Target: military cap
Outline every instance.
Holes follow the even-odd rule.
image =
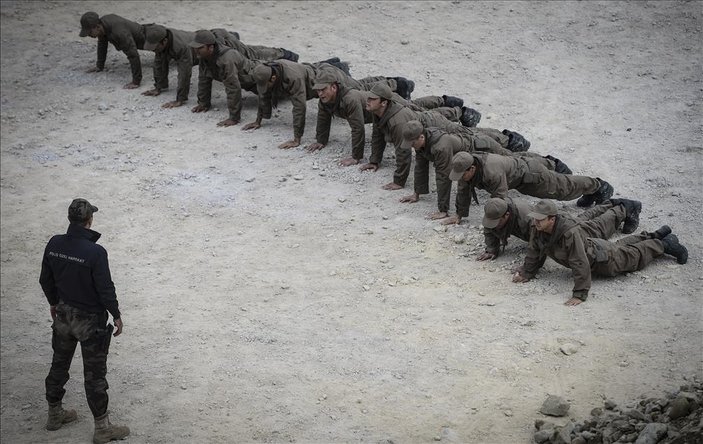
[[[405,123],[402,130],[402,134],[403,140],[401,144],[401,149],[407,149],[411,148],[413,144],[423,133],[424,128],[422,124],[417,120],[412,120]]]
[[[508,204],[504,199],[498,198],[490,198],[486,203],[484,207],[484,217],[482,223],[484,227],[490,229],[495,228],[499,224],[500,218],[504,216],[508,209]]]
[[[450,180],[457,181],[461,179],[464,173],[472,166],[474,162],[474,158],[472,154],[463,151],[454,155],[452,162],[452,169],[449,175]]]
[[[94,27],[100,23],[99,17],[97,13],[90,11],[92,12],[87,12],[83,14],[80,20],[81,26],[81,30],[79,34],[80,37],[88,36],[88,32]]]
[[[369,98],[381,98],[387,100],[392,100],[393,96],[393,93],[390,87],[384,82],[375,83],[370,91]]]
[[[534,206],[532,212],[528,213],[528,217],[533,218],[538,220],[542,220],[550,216],[555,216],[558,212],[556,204],[550,200],[545,199],[541,200]]]
[[[211,31],[207,30],[198,30],[195,34],[194,39],[188,44],[193,48],[199,48],[206,45],[212,45],[216,43],[215,36]]]
[[[80,198],[75,198],[71,203],[68,209],[68,217],[71,222],[84,223],[92,217],[93,213],[98,211],[97,207],[90,204],[86,199]]]
[[[167,37],[167,33],[166,28],[160,25],[153,24],[151,25],[145,25],[145,39],[144,50],[153,51],[156,47],[163,39]]]
[[[319,90],[323,89],[329,85],[337,82],[337,79],[333,72],[327,71],[322,71],[316,76],[313,87],[314,90]]]
[[[260,64],[253,70],[252,75],[256,83],[258,92],[261,95],[265,94],[268,89],[268,82],[270,81],[273,71],[271,67],[265,64]]]

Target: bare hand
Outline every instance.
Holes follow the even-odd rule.
[[[296,147],[300,145],[300,141],[299,139],[296,139],[283,143],[278,146],[281,149],[288,149]]]
[[[251,122],[246,124],[241,128],[243,131],[250,130],[255,130],[261,128],[261,123],[259,122]]]
[[[351,157],[344,159],[339,163],[341,167],[342,166],[346,167],[348,166],[357,165],[360,161]]]
[[[413,193],[413,194],[402,197],[399,201],[402,203],[415,203],[419,201],[419,196],[417,193]]]
[[[460,224],[461,220],[462,219],[457,216],[451,216],[441,220],[440,224],[443,225],[456,225]]]
[[[97,67],[98,66],[94,66],[84,71],[87,73],[89,73],[100,72],[104,70]]]
[[[139,83],[131,82],[123,86],[124,89],[135,89],[139,87],[140,86]]]
[[[56,318],[56,305],[51,305],[50,308],[50,312],[52,320],[55,320]]]
[[[373,163],[370,162],[363,165],[359,168],[361,171],[370,170],[373,172],[377,171],[379,169],[379,165],[374,163]]]
[[[175,101],[168,102],[162,105],[162,108],[174,108],[182,106],[184,102],[182,101],[177,100]]]
[[[209,107],[207,106],[198,104],[190,110],[194,113],[196,113],[207,112],[209,109]]]
[[[477,257],[476,261],[481,261],[492,260],[496,258],[496,255],[492,253],[486,252],[483,253]]]
[[[149,96],[156,96],[160,95],[160,90],[156,88],[153,89],[149,90],[148,90],[142,93],[142,95]]]
[[[309,152],[313,152],[318,151],[325,147],[325,144],[319,143],[313,143],[306,146],[306,151]]]
[[[527,282],[530,280],[526,277],[525,277],[518,271],[513,275],[512,280],[515,283],[522,283]]]
[[[565,302],[564,305],[569,306],[573,306],[581,304],[583,302],[582,300],[578,298],[572,297],[572,298]]]
[[[122,331],[123,327],[123,323],[121,319],[121,318],[114,320],[114,324],[116,328],[116,329],[113,335],[115,337],[120,335]]]
[[[403,188],[405,188],[404,187],[393,182],[392,182],[382,186],[382,189],[387,190],[399,190]]]
[[[227,127],[235,125],[239,123],[239,120],[227,119],[224,120],[217,123],[217,126],[220,126]]]

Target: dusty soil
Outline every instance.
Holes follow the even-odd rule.
[[[76,357],[64,404],[79,410],[79,421],[53,433],[45,430],[44,380],[51,360],[49,309],[37,281],[45,241],[66,229],[65,210],[73,197],[85,197],[101,208],[93,223],[109,253],[126,332],[114,340],[108,362],[112,420],[130,425],[132,443],[209,442],[529,442],[542,400],[554,393],[571,401],[570,417],[583,418],[606,397],[618,402],[674,388],[703,373],[701,278],[702,21],[702,2],[9,2],[0,3],[2,52],[1,87],[1,437],[3,442],[90,442],[93,424],[84,396],[80,351]],[[317,154],[275,148],[293,135],[289,101],[256,133],[214,125],[227,116],[223,85],[214,85],[214,110],[200,116],[189,112],[195,101],[197,69],[188,106],[166,111],[159,105],[176,97],[173,88],[156,98],[140,95],[152,85],[152,53],[141,52],[145,80],[138,90],[121,89],[131,79],[127,58],[110,46],[106,72],[85,74],[95,61],[96,40],[78,37],[80,15],[88,9],[187,30],[222,27],[238,31],[245,43],[289,47],[305,62],[337,56],[350,62],[353,76],[403,75],[416,81],[414,96],[445,93],[460,96],[483,113],[482,126],[517,129],[532,141],[532,150],[562,158],[577,173],[603,177],[615,186],[616,195],[643,201],[642,230],[670,224],[691,253],[684,267],[667,257],[630,276],[595,280],[588,302],[575,308],[564,307],[572,286],[570,272],[549,261],[536,281],[519,285],[510,282],[510,269],[524,256],[524,243],[512,240],[504,256],[489,264],[473,260],[482,251],[481,208],[474,206],[466,224],[445,229],[425,216],[437,209],[435,193],[410,206],[397,201],[412,190],[382,191],[395,166],[390,147],[382,169],[374,174],[337,166],[351,151],[348,125],[335,121],[330,145]],[[317,101],[310,101],[304,143],[313,143]],[[255,120],[256,96],[246,92],[243,122]],[[578,347],[569,357],[558,350],[567,341]],[[576,213],[574,201],[563,206]]]

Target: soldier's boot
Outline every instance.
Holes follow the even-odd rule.
[[[531,143],[525,138],[520,134],[514,131],[511,131],[505,128],[502,132],[503,134],[508,136],[508,140],[509,138],[507,149],[514,152],[524,152],[529,150]]]
[[[660,240],[664,243],[664,253],[669,255],[674,256],[679,264],[686,264],[688,257],[688,253],[687,248],[680,244],[678,239],[676,235],[672,234],[669,234]]]
[[[595,203],[597,205],[601,204],[607,200],[611,198],[614,192],[614,188],[607,182],[599,178],[596,179],[600,182],[600,186],[597,191],[591,194],[586,194],[577,200],[577,206],[582,207],[588,207]]]
[[[341,60],[337,57],[333,57],[328,59],[327,59],[320,62],[321,63],[327,63],[332,64],[341,62]]]
[[[467,107],[462,107],[462,114],[460,118],[460,122],[463,126],[468,127],[476,127],[481,119],[481,114],[477,110]]]
[[[126,426],[115,425],[110,423],[108,413],[95,418],[95,429],[93,439],[93,444],[103,444],[115,440],[122,440],[130,434],[130,429]]]
[[[657,239],[661,240],[667,236],[672,232],[671,228],[668,225],[664,225],[658,229],[654,232],[651,233],[643,232],[643,234],[647,234],[651,239]]]
[[[49,404],[48,413],[48,418],[46,426],[46,429],[52,431],[59,430],[63,425],[77,420],[77,413],[74,409],[64,410],[61,402],[53,404]]]
[[[395,80],[397,85],[396,89],[396,93],[402,97],[407,100],[411,100],[411,95],[414,90],[415,84],[412,80],[409,80],[403,77],[389,77],[389,79]]]
[[[240,35],[239,33],[235,31],[231,31],[230,34],[234,36],[236,40],[240,40]]]
[[[346,75],[351,76],[349,68],[349,64],[346,62],[340,61],[339,58],[335,57],[321,62],[322,63],[328,63],[338,68],[343,71]]]
[[[280,49],[282,49],[284,54],[282,58],[288,60],[295,62],[298,62],[299,58],[298,54],[283,48]]]
[[[610,201],[615,205],[622,205],[625,210],[626,215],[624,221],[622,229],[622,233],[627,234],[633,233],[639,227],[639,217],[642,207],[641,201],[626,199],[611,199]]]
[[[562,161],[561,160],[550,155],[547,155],[546,158],[553,161],[555,165],[555,169],[554,171],[561,174],[572,174],[572,170]]]
[[[464,103],[463,99],[453,96],[446,95],[442,95],[443,102],[443,106],[452,108],[455,107],[463,108]]]

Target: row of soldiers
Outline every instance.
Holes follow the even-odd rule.
[[[573,270],[575,285],[567,305],[577,305],[587,298],[592,274],[608,276],[641,269],[655,258],[664,254],[674,256],[681,265],[687,261],[688,253],[668,226],[634,236],[642,206],[637,200],[613,199],[614,187],[602,178],[574,175],[565,163],[556,157],[529,152],[530,142],[516,131],[477,127],[481,117],[480,112],[466,106],[461,98],[446,95],[428,96],[410,100],[415,83],[403,77],[372,76],[357,80],[350,75],[348,64],[335,57],[315,63],[299,63],[297,54],[287,49],[248,45],[241,42],[238,33],[220,29],[187,32],[153,24],[140,25],[115,15],[100,16],[89,11],[81,19],[81,36],[98,37],[97,71],[103,69],[108,41],[127,55],[132,67],[132,81],[125,88],[136,88],[142,80],[137,49],[154,50],[154,88],[142,94],[154,96],[168,88],[168,66],[172,59],[178,68],[177,100],[162,105],[167,108],[180,106],[188,100],[192,66],[199,65],[198,102],[192,112],[205,112],[211,108],[212,81],[221,81],[225,86],[229,116],[217,125],[230,126],[240,123],[242,108],[242,88],[258,96],[257,120],[242,126],[244,130],[258,129],[283,97],[290,99],[293,109],[293,139],[278,146],[285,149],[299,146],[304,132],[307,101],[319,97],[316,140],[305,148],[309,151],[318,151],[328,145],[331,123],[334,117],[346,120],[351,128],[352,154],[339,163],[343,166],[361,164],[360,170],[378,171],[388,141],[394,144],[396,165],[392,181],[382,187],[388,190],[403,189],[411,171],[414,150],[414,193],[399,199],[405,203],[417,202],[422,194],[429,194],[429,166],[434,164],[438,211],[428,216],[445,224],[457,224],[467,217],[472,198],[477,204],[476,189],[484,190],[491,196],[484,208],[484,230],[487,250],[479,256],[479,260],[495,259],[504,248],[511,234],[529,243],[525,264],[514,271],[513,282],[525,282],[533,278],[548,257]],[[568,201],[576,199],[578,207],[589,209],[577,217],[558,209],[553,200]],[[525,200],[507,197],[511,188],[525,195],[544,199],[531,208]],[[365,124],[372,124],[371,155],[364,164]],[[452,181],[458,182],[455,215],[449,215]],[[615,243],[606,241],[619,229],[628,236]]]

